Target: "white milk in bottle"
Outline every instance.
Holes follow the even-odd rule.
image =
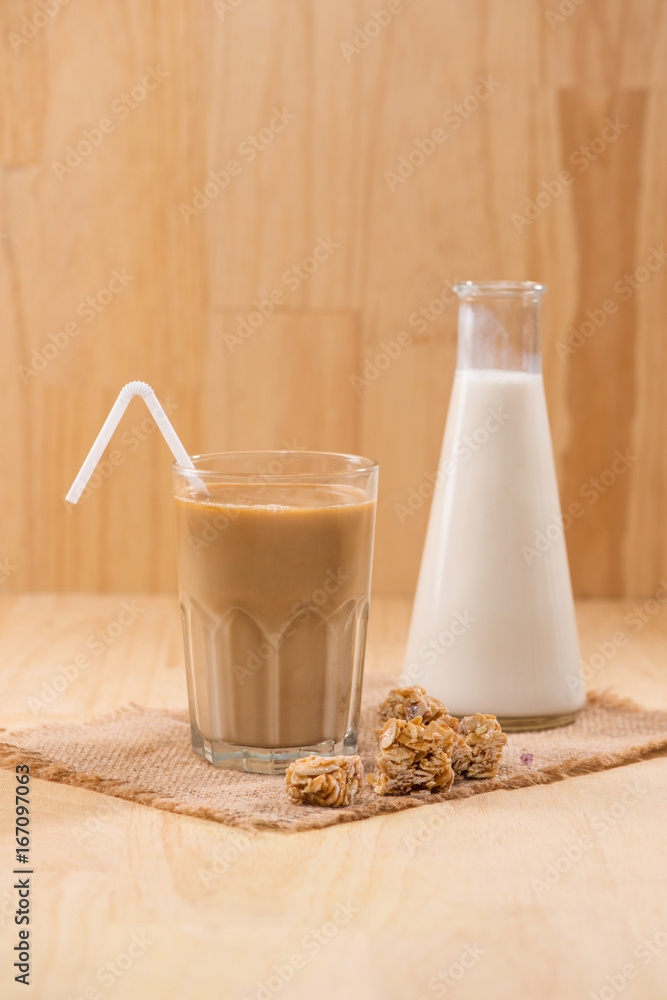
[[[495,714],[508,729],[544,728],[569,722],[585,701],[572,594],[540,361],[539,307],[543,286],[527,283],[491,282],[456,286],[460,297],[459,355],[414,607],[403,676],[405,683],[421,685],[458,716],[480,712]]]

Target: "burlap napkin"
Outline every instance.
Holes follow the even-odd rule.
[[[71,784],[157,808],[250,829],[272,829],[292,832],[324,827],[432,803],[502,789],[519,788],[622,765],[667,749],[667,712],[644,710],[610,695],[593,695],[574,723],[558,729],[509,735],[497,778],[465,781],[454,785],[450,793],[414,796],[378,796],[367,786],[351,807],[332,809],[292,805],[286,797],[283,777],[269,777],[213,768],[192,752],[187,712],[150,710],[133,704],[106,716],[81,723],[54,724],[2,734],[0,742],[0,766],[10,767],[27,762],[34,777]],[[394,680],[370,676],[365,680],[360,749],[366,773],[372,769],[375,710]]]

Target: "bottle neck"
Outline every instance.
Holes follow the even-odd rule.
[[[539,374],[541,370],[541,292],[480,291],[477,289],[460,293],[459,313],[457,368],[461,370],[480,369],[492,369]]]

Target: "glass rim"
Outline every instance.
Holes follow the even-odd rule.
[[[530,281],[519,281],[490,280],[486,281],[471,281],[459,282],[453,286],[455,293],[460,297],[470,297],[495,294],[500,297],[515,295],[539,296],[547,292],[547,286],[542,283]]]
[[[350,476],[373,472],[379,468],[379,464],[376,460],[352,453],[344,453],[303,449],[296,450],[284,449],[234,450],[202,453],[190,456],[195,466],[191,468],[180,464],[176,461],[172,462],[172,471],[186,475],[234,477],[244,479],[305,479],[329,479],[340,476]],[[251,471],[238,471],[231,468],[225,471],[197,466],[198,461],[231,458],[264,457],[268,462],[286,455],[298,457],[339,459],[346,467],[324,471],[291,472],[288,468],[277,472],[255,470]]]

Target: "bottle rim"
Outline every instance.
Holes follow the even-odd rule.
[[[533,297],[539,297],[547,291],[547,286],[541,283],[530,281],[501,281],[492,280],[479,282],[469,281],[461,282],[454,285],[454,290],[460,298],[489,297],[508,297],[512,296]]]

